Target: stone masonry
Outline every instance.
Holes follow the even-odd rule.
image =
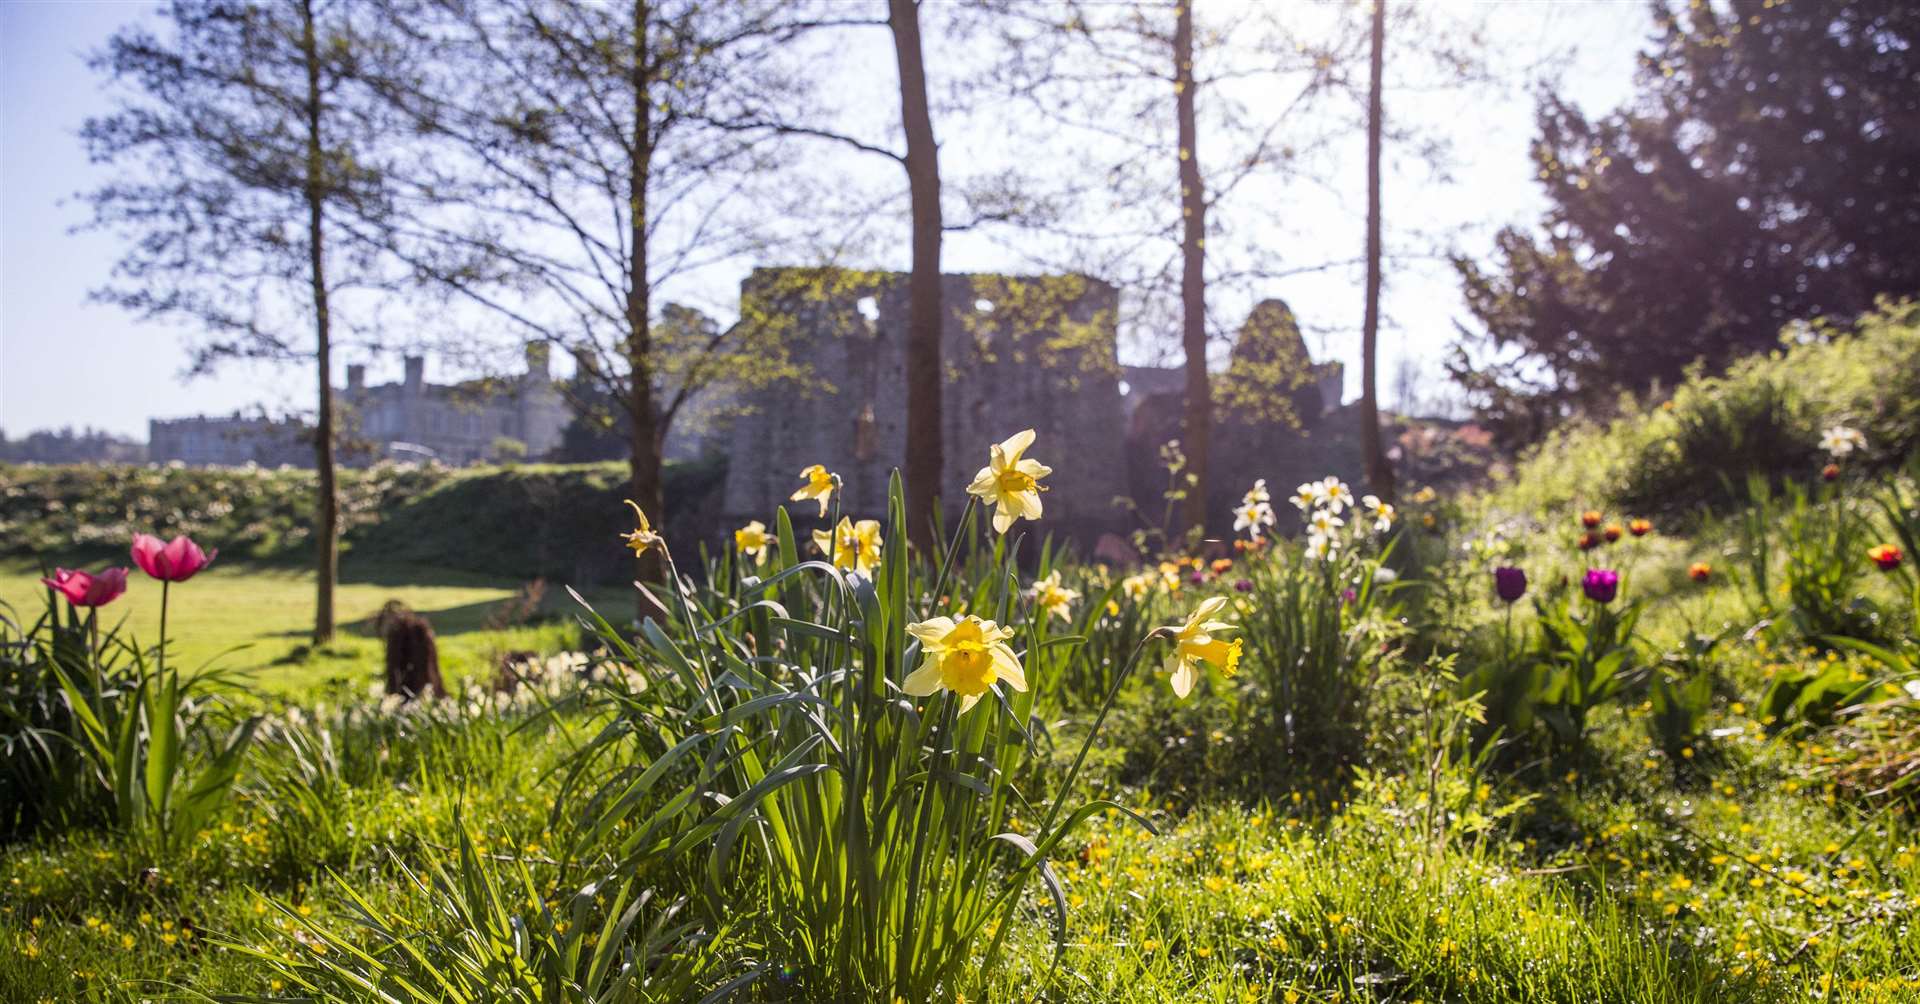
[[[1116,359],[1117,291],[1107,284],[1077,276],[943,275],[944,467],[942,498],[948,520],[957,518],[966,500],[965,487],[988,458],[988,446],[1030,426],[1039,436],[1029,454],[1052,467],[1043,530],[1085,540],[1126,522],[1111,502],[1126,491],[1125,428]],[[757,269],[742,285],[742,322],[782,324],[794,358],[807,360],[811,371],[804,386],[781,385],[752,392],[741,402],[747,410],[733,425],[723,516],[735,525],[754,518],[771,523],[775,507],[784,503],[802,531],[816,523],[814,503],[787,504],[804,467],[819,462],[844,478],[843,514],[858,518],[884,518],[889,474],[905,463],[905,344],[908,310],[906,274],[812,269]]]

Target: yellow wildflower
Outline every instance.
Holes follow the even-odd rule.
[[[994,507],[993,525],[996,532],[1005,534],[1017,519],[1038,520],[1042,514],[1041,492],[1045,490],[1037,481],[1051,473],[1051,469],[1022,455],[1036,437],[1035,430],[1027,429],[990,448],[990,464],[979,471],[966,490]]]
[[[741,529],[734,531],[734,540],[737,551],[744,555],[754,559],[756,566],[764,566],[770,547],[771,537],[762,521],[753,520]]]
[[[790,501],[817,500],[820,507],[820,514],[823,518],[827,513],[834,488],[834,476],[822,465],[816,464],[805,468],[799,475],[808,482],[790,496]]]
[[[997,680],[1004,680],[1017,691],[1027,690],[1026,678],[1015,653],[1005,642],[1015,634],[975,615],[966,615],[958,621],[942,616],[909,625],[906,631],[921,642],[924,660],[919,668],[905,679],[903,689],[910,696],[925,697],[945,688],[961,696],[960,712],[968,711]]]
[[[1213,618],[1227,603],[1226,597],[1216,596],[1204,600],[1182,625],[1162,628],[1173,636],[1176,650],[1167,665],[1172,688],[1177,696],[1183,698],[1190,693],[1199,676],[1200,664],[1204,662],[1218,667],[1223,674],[1230,676],[1235,672],[1242,650],[1242,641],[1237,639],[1231,642],[1214,637],[1218,633],[1234,630],[1234,625]]]
[[[627,547],[631,548],[637,556],[644,554],[649,549],[663,544],[663,538],[653,530],[646,514],[636,502],[628,498],[625,502],[633,509],[637,520],[637,527],[633,532],[622,535]]]
[[[879,522],[869,519],[855,523],[843,516],[832,534],[822,530],[813,531],[814,541],[822,553],[828,555],[836,568],[870,579],[874,568],[879,562],[882,545]]]

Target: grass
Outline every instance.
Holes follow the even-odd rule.
[[[831,600],[798,575],[770,586],[781,605],[754,608],[697,636],[680,625],[611,642],[647,684],[487,695],[481,684],[497,650],[594,643],[560,624],[495,631],[487,621],[517,584],[472,574],[349,562],[343,576],[341,641],[303,654],[311,578],[276,564],[223,563],[181,588],[174,609],[179,658],[195,663],[239,642],[274,715],[218,822],[172,851],[99,827],[45,832],[9,847],[0,862],[0,1000],[289,999],[328,964],[405,965],[409,947],[443,973],[459,961],[488,993],[554,959],[547,943],[585,952],[617,918],[595,914],[613,888],[647,888],[650,919],[676,906],[688,953],[711,952],[703,989],[740,972],[760,974],[735,1000],[846,1000],[845,977],[819,961],[845,951],[846,920],[796,923],[808,910],[891,909],[903,901],[854,882],[863,861],[921,854],[925,834],[943,843],[925,869],[954,876],[946,895],[1004,883],[1022,858],[994,834],[1035,832],[1090,734],[1096,741],[1070,802],[1111,799],[1049,854],[1051,885],[1034,882],[969,945],[939,931],[965,980],[935,980],[924,999],[1058,1002],[1736,1004],[1920,1002],[1920,799],[1853,788],[1838,771],[1869,735],[1846,724],[1769,718],[1761,703],[1776,680],[1833,671],[1873,680],[1886,670],[1803,628],[1742,582],[1737,514],[1679,524],[1583,554],[1560,501],[1517,518],[1443,500],[1406,505],[1400,586],[1341,602],[1338,637],[1365,640],[1321,668],[1369,680],[1345,732],[1337,757],[1273,742],[1263,688],[1289,641],[1253,629],[1240,675],[1207,674],[1189,700],[1173,699],[1154,651],[1093,729],[1118,657],[1151,625],[1177,622],[1202,595],[1269,580],[1242,555],[1202,584],[1186,571],[1102,619],[1097,604],[1119,577],[1069,563],[1063,571],[1084,598],[1071,628],[1036,623],[1020,600],[1032,571],[962,564],[939,602],[890,545],[874,588]],[[1537,597],[1590,564],[1623,569],[1622,603],[1643,602],[1634,669],[1711,675],[1699,730],[1665,743],[1643,677],[1594,709],[1578,745],[1535,727],[1470,756],[1476,728],[1449,677],[1494,661],[1509,613],[1489,596],[1492,566],[1526,566]],[[846,712],[830,670],[852,667],[881,694],[910,668],[886,635],[915,604],[962,603],[1016,627],[1032,690],[950,720],[951,695],[864,705],[867,733],[836,732]],[[450,680],[470,683],[457,699],[398,711],[364,697],[379,656],[364,619],[394,597],[435,621]],[[1911,645],[1910,594],[1858,554],[1813,555],[1841,565],[1840,601],[1881,611],[1885,645]],[[903,780],[848,802],[832,750],[893,759]],[[990,770],[950,753],[945,726],[898,742],[884,729],[942,721],[992,734]],[[748,590],[724,567],[689,599],[719,613],[745,605]],[[1257,585],[1228,608],[1244,624],[1305,604]],[[116,610],[143,636],[156,629],[153,586],[138,578]],[[0,565],[0,599],[37,604],[37,569]],[[1833,490],[1855,502],[1888,474],[1851,475]],[[1349,558],[1328,575],[1376,577],[1372,558]],[[672,954],[645,957],[634,970],[671,976]],[[589,596],[603,613],[625,613],[625,592]],[[1682,659],[1699,634],[1723,638],[1704,658]],[[996,796],[958,816],[962,787]],[[1874,540],[1886,532],[1871,507],[1856,506]],[[864,830],[843,829],[840,812],[871,813]],[[1533,629],[1531,602],[1515,607],[1514,628]],[[1773,568],[1808,559],[1775,544]],[[932,781],[953,782],[958,801],[939,802]],[[1696,560],[1714,565],[1704,585],[1685,574]],[[756,715],[777,705],[785,719],[769,730]]]
[[[473,573],[429,568],[389,566],[351,558],[344,562],[335,597],[339,628],[334,640],[316,649],[310,644],[316,580],[311,570],[284,565],[218,561],[206,572],[173,590],[170,657],[184,667],[212,666],[245,672],[261,691],[284,697],[311,694],[334,680],[362,685],[380,679],[384,648],[373,632],[372,619],[387,601],[397,599],[429,618],[439,641],[442,670],[448,681],[490,676],[499,653],[515,650],[551,652],[563,647],[574,634],[566,608],[573,604],[562,588],[551,589],[541,605],[547,623],[504,628],[489,627],[489,620],[515,597],[521,583]],[[106,608],[105,627],[117,623],[143,643],[150,643],[158,633],[160,586],[135,570],[125,597]],[[23,617],[36,617],[45,604],[39,566],[17,559],[0,561],[0,599]],[[618,592],[603,588],[588,595],[610,612],[620,609]]]

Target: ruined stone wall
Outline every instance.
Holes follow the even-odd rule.
[[[965,501],[964,487],[987,461],[989,445],[1029,426],[1039,433],[1032,455],[1051,466],[1045,529],[1091,542],[1094,534],[1125,522],[1111,501],[1126,491],[1125,437],[1116,360],[1117,293],[1110,285],[1076,276],[947,275],[943,277],[943,364],[947,373],[943,403],[944,476],[941,489],[949,520],[957,517]],[[889,473],[904,464],[906,411],[904,345],[909,307],[905,274],[760,268],[742,284],[743,323],[777,323],[812,369],[809,382],[757,390],[745,400],[749,411],[734,423],[723,503],[727,520],[768,519],[800,483],[798,471],[821,462],[847,481],[842,510],[855,517],[883,518]],[[809,527],[817,510],[810,504],[788,506],[799,527]]]

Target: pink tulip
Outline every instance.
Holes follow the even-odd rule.
[[[80,570],[56,569],[52,578],[42,578],[42,583],[64,595],[73,606],[95,608],[111,602],[126,591],[128,568],[112,566],[96,574]]]
[[[165,582],[184,582],[207,567],[217,555],[217,551],[207,552],[186,536],[181,535],[164,544],[155,536],[137,533],[132,540],[131,553],[133,560],[150,577]]]

